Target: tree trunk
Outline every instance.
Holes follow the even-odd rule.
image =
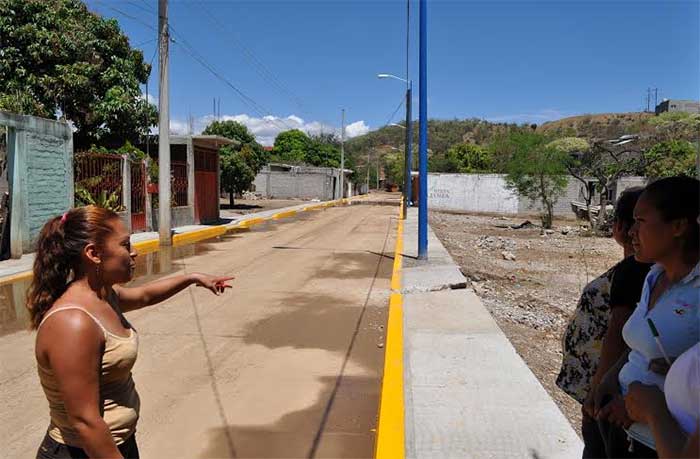
[[[541,174],[540,177],[540,194],[541,202],[543,206],[543,213],[541,218],[543,227],[543,229],[551,229],[553,220],[553,206],[547,196],[545,183],[544,178]]]
[[[599,201],[600,207],[597,220],[596,231],[601,230],[605,226],[606,216],[606,208],[607,202],[608,186],[606,182],[601,190],[601,193]]]
[[[230,209],[232,209],[234,208],[234,194],[231,190],[229,193],[229,197],[230,205],[229,203]]]

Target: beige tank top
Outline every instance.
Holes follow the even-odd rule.
[[[43,319],[39,327],[52,315],[60,311],[77,309],[88,315],[103,331],[105,338],[105,347],[101,364],[101,375],[99,384],[101,403],[101,415],[110,429],[113,439],[118,446],[134,434],[139,415],[140,401],[136,390],[131,371],[136,360],[138,349],[138,335],[132,327],[129,337],[122,337],[109,332],[97,318],[81,307],[75,306],[65,306],[49,312]],[[49,435],[59,443],[75,446],[80,446],[79,437],[69,422],[62,397],[55,376],[50,368],[45,368],[38,364],[39,378],[49,404],[50,418]]]

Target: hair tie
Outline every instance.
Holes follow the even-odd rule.
[[[65,212],[62,216],[60,222],[62,224],[64,224],[66,222],[68,214],[68,212]]]

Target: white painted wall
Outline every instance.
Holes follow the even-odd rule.
[[[428,201],[430,209],[475,212],[490,212],[506,214],[517,214],[519,209],[519,200],[517,194],[507,189],[504,176],[496,174],[448,174],[434,173],[428,175]]]

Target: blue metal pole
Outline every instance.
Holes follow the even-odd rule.
[[[427,92],[427,0],[420,0],[419,6],[420,22],[420,31],[419,74],[420,78],[419,85],[419,99],[420,103],[419,112],[419,121],[420,125],[419,140],[419,208],[418,231],[418,259],[427,259],[428,243],[428,216],[427,185],[428,164],[427,145],[428,141]]]
[[[413,158],[412,143],[413,137],[412,114],[412,82],[409,82],[409,87],[407,91],[406,110],[406,168],[407,168],[406,175],[406,203],[407,207],[411,205],[412,201],[412,180]]]

